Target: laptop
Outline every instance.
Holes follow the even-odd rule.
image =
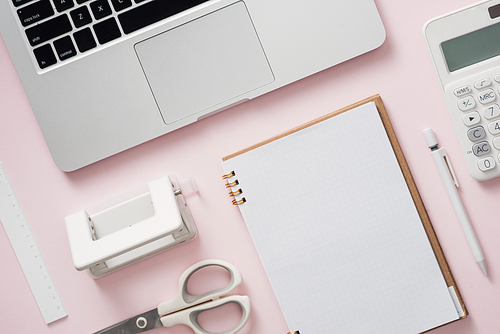
[[[376,48],[385,41],[385,31],[373,0],[120,0],[0,0],[0,30],[55,163],[63,171],[75,170],[244,102]]]

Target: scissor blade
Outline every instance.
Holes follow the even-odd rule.
[[[160,319],[157,308],[130,318],[99,331],[93,334],[135,334],[144,332],[158,327],[162,327],[162,322],[161,324]]]

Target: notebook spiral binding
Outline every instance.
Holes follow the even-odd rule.
[[[232,190],[229,192],[229,196],[233,198],[232,203],[234,205],[240,205],[246,202],[245,196],[240,199],[236,199],[236,196],[241,195],[243,192],[241,188],[240,188],[236,190]],[[232,172],[223,175],[222,178],[227,181],[225,186],[227,187],[225,188],[231,188],[239,184],[239,181],[236,179],[230,182],[229,178],[235,177],[235,174],[236,175],[234,171],[230,171]]]
[[[234,171],[230,171],[232,172],[226,174],[222,176],[223,179],[227,179],[231,177],[235,176],[235,172]]]

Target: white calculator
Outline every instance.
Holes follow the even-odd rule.
[[[424,25],[424,34],[445,98],[468,168],[473,178],[479,181],[485,181],[500,176],[500,0],[491,0],[480,2],[436,18],[429,21]]]

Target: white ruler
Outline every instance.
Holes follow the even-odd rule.
[[[48,269],[31,230],[8,178],[2,163],[0,163],[0,218],[26,278],[34,296],[44,319],[47,324],[66,316],[67,314]]]

